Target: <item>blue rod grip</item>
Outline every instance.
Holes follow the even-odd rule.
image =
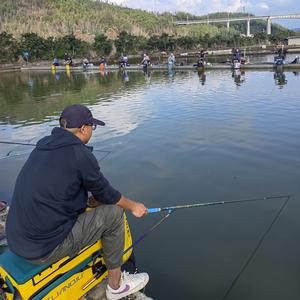
[[[148,208],[148,213],[154,213],[159,212],[162,210],[159,208]]]

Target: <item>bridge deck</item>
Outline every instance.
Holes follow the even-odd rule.
[[[177,25],[186,25],[197,24],[218,23],[233,22],[257,20],[265,20],[286,19],[300,19],[300,13],[296,13],[294,14],[279,15],[267,16],[254,16],[236,17],[230,18],[210,19],[193,20],[189,20],[175,21],[174,23]]]

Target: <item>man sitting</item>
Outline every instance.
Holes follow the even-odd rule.
[[[94,118],[88,108],[82,105],[72,105],[64,109],[60,117],[60,126],[53,129],[51,135],[43,138],[38,142],[19,174],[16,183],[12,201],[7,220],[7,237],[9,248],[16,254],[33,263],[53,263],[66,256],[76,256],[82,248],[101,239],[103,248],[104,258],[108,271],[108,283],[106,294],[109,300],[120,299],[143,288],[149,280],[148,274],[144,273],[130,275],[126,273],[121,274],[122,259],[124,244],[124,232],[123,209],[128,209],[135,217],[141,217],[147,213],[146,207],[142,204],[126,198],[120,192],[113,188],[101,172],[97,161],[92,152],[92,148],[86,145],[92,136],[92,132],[98,125],[105,126],[104,122]],[[91,192],[96,201],[103,204],[87,212],[88,191]]]

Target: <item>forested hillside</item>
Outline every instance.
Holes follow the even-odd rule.
[[[126,8],[105,3],[100,1],[84,0],[0,0],[0,32],[5,31],[12,34],[16,38],[20,37],[23,33],[33,32],[44,38],[51,37],[60,37],[73,33],[78,38],[88,42],[92,42],[96,34],[104,34],[113,40],[122,30],[136,36],[150,37],[152,35],[159,35],[166,33],[171,35],[188,36],[203,35],[207,34],[212,35],[216,35],[220,29],[225,27],[225,24],[215,25],[203,25],[183,27],[173,26],[172,20],[188,19],[195,19],[222,18],[227,17],[227,13],[212,14],[208,16],[195,16],[184,13],[177,13],[175,16],[169,13],[159,14],[150,13],[142,10]],[[266,31],[266,22],[262,21],[256,21],[251,24],[252,33]],[[232,25],[232,29],[245,33],[246,29],[246,24],[241,23]],[[277,26],[273,26],[273,32],[285,31],[284,27]],[[232,14],[229,16],[239,16],[244,14]]]
[[[260,44],[276,44],[280,42],[287,36],[295,33],[277,25],[272,26],[272,35],[268,36],[266,32],[266,21],[251,21],[251,32],[254,37],[246,37],[246,22],[231,24],[229,31],[224,24],[208,24],[188,26],[176,26],[173,22],[177,20],[190,19],[208,19],[229,17],[227,13],[219,13],[206,16],[195,16],[180,12],[174,15],[168,13],[156,14],[136,9],[131,9],[91,0],[0,0],[0,62],[15,62],[27,52],[29,61],[42,60],[48,60],[54,57],[62,58],[66,52],[74,57],[118,56],[125,53],[130,54],[139,54],[145,51],[153,52],[166,51],[181,51],[205,49],[215,49],[248,46]],[[244,15],[246,14],[231,14],[230,17]]]
[[[63,36],[74,32],[77,37],[87,41],[91,41],[96,33],[105,33],[109,38],[114,38],[123,30],[127,31],[132,34],[145,36],[153,34],[158,34],[163,31],[173,33],[174,29],[171,23],[171,15],[166,14],[157,16],[155,14],[149,13],[139,10],[124,8],[97,1],[87,0],[0,0],[0,15],[1,19],[0,26],[0,31],[6,31],[17,36],[23,33],[30,32],[34,32],[43,37],[56,36]]]

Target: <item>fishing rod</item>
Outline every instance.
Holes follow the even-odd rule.
[[[151,213],[155,213],[165,211],[167,211],[167,214],[154,225],[149,229],[145,232],[125,250],[124,250],[123,254],[127,253],[128,251],[134,247],[147,236],[162,223],[175,211],[178,209],[200,207],[217,205],[228,204],[236,203],[251,202],[257,201],[272,200],[277,199],[290,198],[290,195],[281,195],[279,196],[273,196],[258,198],[246,199],[242,200],[222,201],[217,202],[201,203],[186,205],[158,208],[150,208],[147,210],[149,214]]]
[[[14,142],[0,141],[0,144],[6,144],[13,145],[17,145],[32,146],[36,146],[36,144],[28,143]]]
[[[127,253],[128,251],[134,247],[147,236],[156,228],[168,218],[172,213],[178,209],[181,209],[199,207],[210,206],[226,204],[239,203],[250,202],[259,201],[270,200],[287,198],[288,200],[290,197],[290,195],[282,195],[278,196],[271,196],[259,198],[246,199],[242,200],[221,201],[217,202],[201,203],[186,205],[182,205],[169,207],[157,208],[150,208],[146,211],[150,214],[151,213],[155,213],[165,211],[167,211],[167,214],[154,225],[149,229],[145,232],[125,250],[124,250],[123,254]]]
[[[31,146],[35,146],[38,144],[28,143],[16,142],[0,141],[0,144],[18,145]],[[94,149],[94,151],[104,152],[107,153],[112,151],[104,150]]]
[[[16,145],[31,146],[35,147],[36,145],[37,144],[29,143],[16,142],[0,141],[0,144]],[[104,158],[112,152],[107,150],[93,149],[93,151],[96,151],[106,153],[105,157]],[[6,156],[9,156],[10,154],[13,150],[11,152],[10,150]],[[102,157],[101,161],[103,159]]]
[[[291,196],[289,195],[282,195],[278,196],[272,196],[259,198],[245,199],[240,200],[222,201],[214,202],[200,203],[184,205],[172,206],[168,207],[156,208],[151,208],[147,209],[148,213],[157,213],[159,212],[173,210],[191,208],[200,207],[211,206],[227,204],[239,203],[250,202],[261,201],[270,200],[281,199],[286,198]]]

